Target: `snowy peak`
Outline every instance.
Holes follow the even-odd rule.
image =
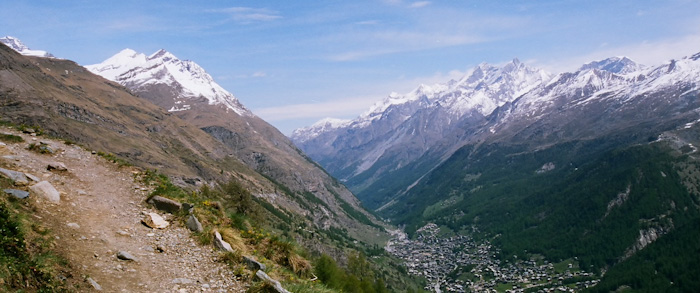
[[[585,64],[578,69],[582,71],[590,69],[596,69],[618,74],[626,74],[643,70],[646,68],[645,66],[637,63],[626,57],[613,57],[598,61],[595,61]]]
[[[10,36],[5,36],[7,37],[0,38],[0,42],[8,46],[19,53],[26,56],[44,57],[51,58],[55,57],[51,54],[42,50],[33,50],[29,48],[25,45],[18,39],[14,37]]]
[[[217,84],[213,79],[204,69],[194,62],[187,60],[180,60],[174,54],[162,49],[148,56],[130,49],[125,49],[99,64],[85,66],[90,71],[135,90],[141,89],[153,85],[166,85],[178,91],[178,96],[174,99],[174,104],[168,111],[172,112],[190,110],[192,101],[204,97],[210,105],[222,105],[240,115],[252,116],[253,114],[247,109],[230,93]]]
[[[318,136],[323,133],[329,132],[335,129],[341,128],[349,125],[353,121],[349,120],[331,118],[327,118],[320,120],[312,125],[307,127],[297,129],[292,133],[292,137],[297,141],[302,143]]]

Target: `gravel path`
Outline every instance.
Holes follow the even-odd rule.
[[[146,212],[155,212],[169,220],[172,216],[151,208],[144,200],[149,192],[148,188],[133,179],[137,170],[126,167],[121,168],[75,145],[67,145],[63,142],[30,136],[3,128],[0,132],[22,135],[27,142],[10,144],[0,148],[1,159],[10,164],[13,170],[29,173],[49,182],[62,194],[60,204],[53,204],[32,194],[28,200],[37,201],[36,220],[51,229],[52,235],[56,235],[56,250],[70,261],[77,274],[91,278],[106,292],[245,292],[245,285],[235,277],[225,264],[217,261],[219,253],[210,246],[199,246],[190,236],[190,231],[175,221],[165,229],[152,229],[142,224],[141,220]],[[44,142],[57,152],[53,154],[41,154],[25,149],[29,144]],[[47,165],[52,162],[64,163],[68,171],[47,171]],[[116,258],[119,251],[127,252],[135,257],[137,261],[126,261]],[[85,288],[92,288],[87,280]]]

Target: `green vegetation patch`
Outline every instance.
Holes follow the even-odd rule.
[[[8,143],[17,143],[22,142],[25,140],[20,136],[16,136],[18,135],[0,133],[0,141]]]
[[[30,223],[27,219],[30,207],[20,201],[7,199],[3,196],[0,200],[0,291],[9,292],[27,291],[44,292],[63,292],[72,290],[65,277],[71,275],[66,261],[51,251],[52,241],[47,229],[37,224]]]

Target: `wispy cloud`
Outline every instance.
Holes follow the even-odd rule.
[[[416,1],[418,2],[414,2],[409,5],[410,8],[419,8],[427,6],[431,4],[431,2],[429,1]]]
[[[367,20],[365,21],[361,21],[355,23],[358,25],[375,25],[379,24],[379,21],[377,20]]]
[[[247,24],[257,22],[263,22],[276,20],[282,18],[279,11],[272,10],[264,8],[240,7],[227,7],[229,8],[213,9],[207,10],[207,12],[228,14],[233,21],[243,24]]]
[[[615,47],[605,46],[601,46],[599,50],[578,56],[570,56],[562,60],[557,60],[539,65],[553,72],[564,72],[574,70],[585,63],[615,56],[626,56],[639,63],[651,66],[658,65],[671,59],[676,59],[691,55],[700,51],[700,33],[677,38],[643,42]]]
[[[288,105],[283,106],[254,109],[253,112],[267,121],[281,121],[295,119],[320,119],[328,117],[350,117],[355,116],[367,109],[378,100],[378,96],[366,96],[362,97],[358,97],[313,103],[308,103]]]
[[[385,31],[383,32],[363,33],[362,35],[348,36],[351,38],[359,40],[359,42],[365,42],[364,46],[361,46],[356,49],[329,55],[327,59],[333,61],[351,61],[364,59],[372,57],[396,53],[418,51],[459,45],[479,43],[486,41],[486,39],[475,35],[465,34],[464,35],[435,32]]]

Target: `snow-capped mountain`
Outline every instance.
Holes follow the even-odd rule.
[[[332,174],[345,182],[370,208],[378,208],[410,189],[413,184],[464,146],[490,143],[526,144],[536,148],[567,140],[588,139],[626,131],[637,125],[646,125],[637,135],[653,135],[677,126],[679,120],[683,124],[698,120],[697,97],[692,98],[692,93],[697,92],[700,79],[700,53],[656,67],[647,67],[624,57],[615,57],[585,64],[576,71],[551,75],[541,70],[530,68],[516,60],[502,66],[480,64],[461,79],[431,86],[422,85],[406,95],[391,94],[355,120],[338,124],[322,123],[295,132],[292,138],[300,147]],[[401,177],[407,182],[392,184],[393,188],[386,188],[386,183]]]
[[[531,68],[516,59],[500,67],[484,63],[474,68],[461,79],[433,85],[423,85],[404,95],[393,93],[354,120],[332,123],[327,120],[321,121],[310,127],[296,130],[291,138],[308,154],[341,180],[348,180],[366,172],[384,172],[407,164],[420,156],[464,121],[482,119],[496,108],[509,102],[550,79],[550,74],[542,70]],[[382,162],[388,163],[392,166],[381,166]],[[338,156],[342,156],[343,160],[337,160]]]
[[[579,68],[579,70],[596,69],[602,70],[613,73],[620,74],[625,74],[640,71],[646,68],[646,66],[637,63],[626,57],[622,56],[620,57],[613,57],[598,61],[595,61],[585,64]]]
[[[7,37],[0,38],[0,42],[6,45],[23,55],[28,56],[55,58],[52,54],[42,50],[33,50],[29,48],[18,39],[14,37],[10,36],[5,36]]]
[[[171,112],[181,111],[190,109],[193,104],[204,98],[209,105],[222,105],[240,115],[254,115],[243,106],[233,95],[218,85],[204,69],[192,61],[179,59],[171,53],[162,49],[149,56],[130,49],[125,49],[99,64],[85,66],[89,71],[121,84],[137,92],[148,87],[165,86],[173,95],[172,100],[160,100],[155,103],[163,106]]]

